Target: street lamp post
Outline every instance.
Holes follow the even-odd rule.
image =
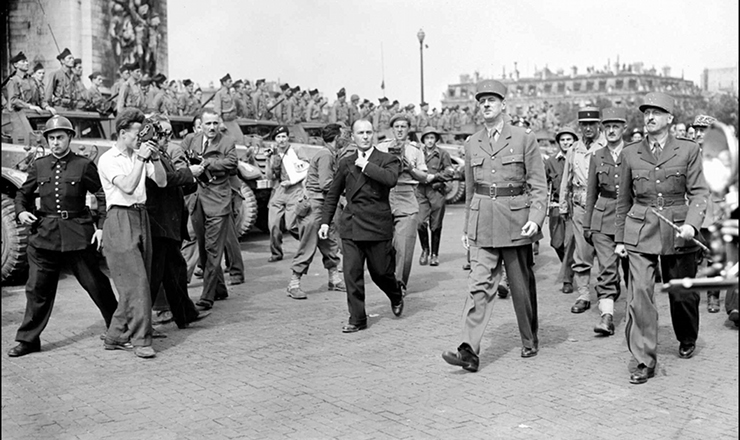
[[[424,70],[423,59],[423,47],[424,47],[423,43],[425,36],[424,30],[420,29],[417,34],[418,39],[420,44],[420,62],[421,94],[421,102],[424,102],[424,73],[423,68]]]

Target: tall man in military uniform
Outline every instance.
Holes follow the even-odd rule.
[[[623,136],[626,124],[626,108],[611,108],[603,109],[601,122],[605,135],[607,146],[596,151],[591,155],[585,204],[585,216],[583,221],[584,239],[594,247],[599,266],[596,289],[602,319],[594,328],[595,333],[605,336],[612,336],[615,330],[613,321],[614,305],[620,294],[619,257],[614,251],[616,246],[614,239],[616,226],[616,200],[619,189],[619,167],[621,163],[621,153],[624,147]]]
[[[342,123],[346,126],[350,126],[349,122],[350,120],[350,110],[348,105],[346,101],[346,93],[345,88],[341,88],[337,94],[337,99],[331,108],[329,118],[329,123]]]
[[[231,77],[228,73],[220,79],[221,87],[216,93],[213,102],[213,106],[214,110],[221,120],[223,125],[227,128],[230,137],[234,139],[241,139],[242,135],[241,130],[236,122],[237,116],[237,105],[235,100],[230,91],[233,82]]]
[[[628,145],[622,152],[616,221],[616,253],[629,255],[631,293],[627,308],[627,323],[625,329],[628,347],[638,364],[636,371],[630,375],[630,383],[643,384],[654,375],[657,361],[658,316],[654,293],[657,266],[660,262],[662,278],[665,282],[678,277],[694,277],[698,266],[696,259],[697,246],[691,241],[698,232],[704,218],[709,192],[703,177],[700,147],[692,141],[677,139],[669,134],[669,127],[673,120],[674,99],[666,94],[656,92],[647,94],[640,109],[643,113],[647,136],[640,142]],[[694,353],[699,327],[699,294],[695,292],[668,293],[674,331],[679,342],[679,357],[690,358]],[[676,233],[671,225],[658,218],[657,212],[679,226],[680,231]]]
[[[402,112],[393,116],[390,121],[395,139],[382,142],[375,147],[380,151],[392,154],[401,160],[402,166],[397,183],[390,191],[390,203],[392,211],[394,227],[393,242],[396,253],[396,278],[401,282],[404,294],[408,285],[413,259],[417,232],[419,205],[416,195],[416,189],[419,182],[431,183],[435,175],[427,174],[427,167],[424,155],[417,143],[409,140],[408,135],[411,123],[410,118],[407,114]]]
[[[506,86],[495,80],[486,80],[479,83],[475,97],[480,104],[485,121],[485,128],[471,136],[465,146],[466,207],[466,218],[463,231],[463,245],[470,249],[471,269],[468,278],[469,293],[463,313],[462,343],[457,350],[443,353],[443,359],[453,365],[460,366],[469,371],[478,371],[480,343],[493,310],[493,306],[504,263],[509,278],[510,288],[522,342],[521,356],[527,358],[538,354],[538,327],[536,285],[533,270],[532,244],[543,236],[540,230],[546,214],[547,189],[543,163],[535,136],[524,129],[506,124],[503,111],[506,107]]]
[[[194,94],[194,83],[189,79],[184,79],[183,84],[185,91],[178,97],[178,113],[182,116],[195,116],[200,112],[201,104]]]
[[[45,101],[45,86],[44,82],[45,74],[45,69],[41,63],[37,63],[34,67],[29,82],[31,85],[31,92],[28,103],[48,111],[53,115],[56,115],[56,110]]]
[[[605,142],[600,134],[600,111],[594,107],[586,107],[578,111],[579,128],[581,132],[581,137],[567,153],[560,190],[560,214],[569,216],[573,229],[575,246],[573,270],[579,296],[571,309],[571,313],[582,313],[590,308],[590,274],[595,255],[594,247],[585,240],[584,231],[585,206],[590,160],[594,152],[604,147]]]
[[[429,104],[425,102],[420,102],[420,111],[416,118],[416,126],[418,131],[423,131],[427,126],[431,125],[430,121],[430,117],[428,113],[429,108]]]
[[[47,121],[43,134],[48,142],[51,154],[38,159],[30,166],[28,177],[16,195],[15,206],[19,223],[33,227],[27,247],[29,274],[26,286],[26,309],[24,318],[16,336],[17,345],[8,352],[9,356],[16,357],[40,351],[40,335],[48,323],[54,303],[60,271],[67,263],[75,277],[98,307],[108,328],[118,305],[109,280],[101,271],[94,244],[100,246],[102,235],[101,227],[105,219],[105,201],[101,198],[98,202],[99,219],[97,228],[90,212],[85,205],[87,192],[98,193],[101,187],[96,165],[88,159],[71,152],[70,143],[76,132],[69,120],[60,116],[55,116]],[[40,209],[33,212],[36,189],[40,196]]]
[[[268,104],[270,97],[269,93],[267,92],[265,79],[257,79],[255,82],[256,89],[252,96],[254,106],[256,113],[256,119],[269,119],[267,114]]]
[[[34,86],[33,79],[28,75],[29,67],[29,61],[23,52],[20,52],[9,60],[15,70],[15,74],[9,79],[6,86],[8,103],[8,109],[16,111],[26,109],[33,110],[37,112],[41,112],[45,109],[53,109],[47,105],[44,107],[32,103],[34,92]]]
[[[121,87],[117,100],[117,113],[120,114],[124,108],[136,108],[140,109],[144,108],[145,102],[145,96],[138,83],[141,81],[141,70],[137,65],[133,64],[129,65],[130,73],[130,77]]]
[[[76,108],[76,103],[79,98],[75,84],[75,79],[73,70],[75,58],[66,47],[57,57],[61,64],[61,68],[50,75],[45,94],[45,100],[52,106],[71,110]]]
[[[305,111],[305,118],[306,122],[320,122],[321,118],[321,109],[319,105],[320,97],[319,93],[317,89],[313,89],[309,91],[309,101]]]

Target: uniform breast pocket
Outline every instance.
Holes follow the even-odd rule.
[[[39,194],[42,198],[49,195],[53,194],[54,191],[50,176],[46,178],[38,178],[38,186]]]
[[[66,192],[65,196],[76,196],[85,195],[85,191],[82,187],[82,176],[66,176],[63,180]]]
[[[471,165],[473,172],[474,178],[476,182],[483,182],[487,179],[483,175],[483,165],[485,158],[481,156],[472,156],[471,159]]]
[[[666,175],[665,180],[669,187],[668,191],[684,191],[686,184],[686,169],[681,167],[677,168],[666,168]]]
[[[610,176],[610,171],[611,167],[607,165],[601,165],[596,168],[597,182],[605,184],[611,184],[612,182]]]
[[[511,155],[502,157],[501,162],[502,162],[503,178],[510,181],[520,181],[524,179],[525,175],[524,155]]]

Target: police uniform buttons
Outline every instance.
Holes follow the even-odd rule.
[[[656,167],[655,170],[659,170],[659,167]]]
[[[659,185],[660,181],[661,180],[656,180],[656,184],[657,182]]]
[[[497,170],[492,170],[492,173],[495,173],[496,171]]]

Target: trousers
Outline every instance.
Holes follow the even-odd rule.
[[[561,267],[556,282],[559,283],[573,283],[573,269],[575,245],[572,223],[559,214],[559,208],[555,207],[550,209],[548,225],[551,239],[550,244],[556,252],[561,263]]]
[[[198,243],[198,251],[204,268],[203,277],[203,288],[201,296],[201,300],[212,303],[216,297],[226,297],[228,294],[221,265],[225,243],[228,233],[229,223],[234,224],[230,214],[219,216],[209,216],[204,213],[200,200],[197,200],[192,215],[193,226]]]
[[[336,268],[339,264],[340,260],[338,256],[339,248],[335,238],[336,234],[331,230],[335,227],[332,225],[327,239],[321,240],[318,236],[318,230],[320,229],[323,200],[315,198],[308,198],[310,209],[306,215],[297,219],[299,238],[299,246],[292,263],[292,272],[303,275],[307,273],[317,249],[321,252],[323,265],[327,269],[331,269]]]
[[[282,242],[283,244],[283,230],[296,234],[296,222],[295,211],[296,205],[303,191],[303,187],[300,183],[286,187],[279,185],[274,188],[268,206],[268,225],[270,233],[270,245],[271,255],[277,257],[283,258]]]
[[[150,280],[150,290],[155,301],[161,287],[164,287],[165,298],[177,326],[184,326],[198,316],[198,312],[188,294],[187,285],[187,266],[180,250],[180,242],[162,237],[153,238],[152,273]]]
[[[585,209],[579,205],[574,203],[571,218],[574,239],[575,245],[574,260],[572,267],[576,283],[578,288],[579,300],[590,301],[590,276],[591,270],[595,256],[595,249],[585,240],[583,232],[584,229],[583,222],[585,215]]]

